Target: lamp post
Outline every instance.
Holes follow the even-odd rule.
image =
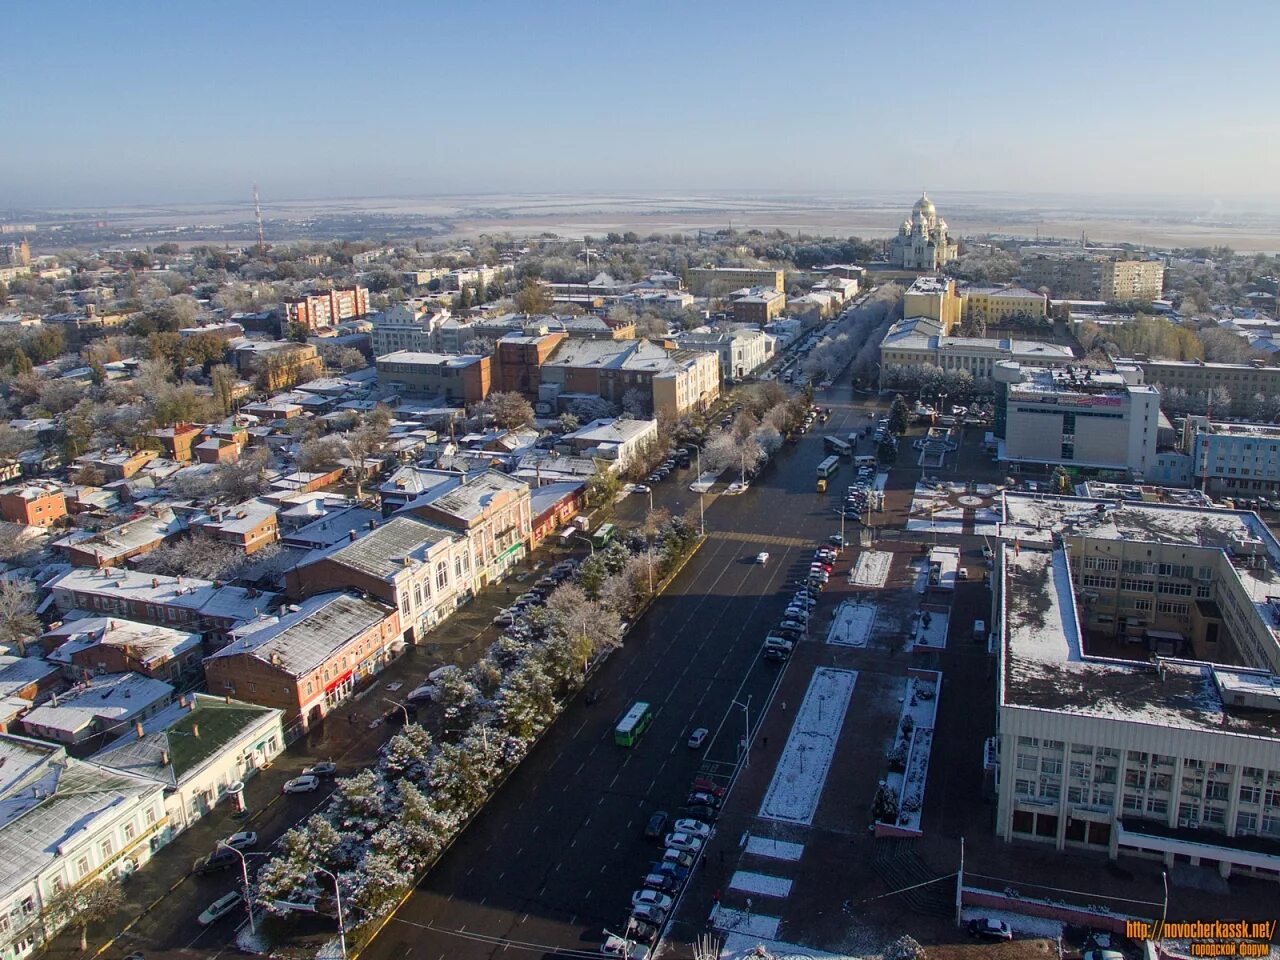
[[[594,544],[592,540],[588,538],[576,535],[573,537],[582,541],[588,543],[590,549],[591,555],[594,555]]]
[[[700,527],[700,535],[705,536],[705,518],[704,495],[701,489],[701,479],[702,475],[701,464],[701,453],[700,446],[695,445],[694,447],[697,459],[697,468],[699,487]]]
[[[217,844],[218,848],[228,850],[235,854],[240,860],[242,868],[242,877],[244,885],[245,899],[251,933],[256,936],[256,929],[253,914],[253,905],[247,867],[247,861],[243,852],[220,839]]]
[[[388,703],[400,709],[404,716],[405,727],[409,725],[410,720],[407,708],[404,703],[393,699],[384,697],[383,700]]]
[[[338,920],[341,950],[343,960],[346,960],[347,954],[345,939],[345,928],[343,914],[339,881],[335,874],[328,870],[319,866],[314,866],[316,871],[324,874],[332,879],[334,884],[338,915]]]
[[[743,709],[744,713],[743,763],[744,769],[749,765],[750,732],[749,719],[749,706],[751,701],[751,697],[749,694],[745,704],[735,700],[731,701],[732,705]]]

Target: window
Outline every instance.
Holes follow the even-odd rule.
[[[414,583],[413,594],[413,604],[415,608],[421,606],[423,601],[422,595],[421,582]]]
[[[1268,788],[1265,793],[1264,802],[1267,807],[1280,807],[1280,790]]]
[[[153,825],[156,820],[156,814],[154,808],[148,807],[145,812],[145,821],[148,826]]]
[[[1205,796],[1207,800],[1225,801],[1228,799],[1229,791],[1229,784],[1225,782],[1217,782],[1215,781],[1208,784]]]
[[[1062,761],[1056,759],[1042,758],[1040,766],[1040,773],[1047,775],[1060,775],[1062,771]]]
[[[82,879],[89,873],[90,866],[89,861],[87,856],[82,856],[77,860],[76,865],[79,880]]]
[[[1241,803],[1255,804],[1259,802],[1261,795],[1259,788],[1252,786],[1241,786],[1239,792],[1239,799]]]
[[[123,827],[123,831],[126,841],[131,841],[135,838],[136,832],[136,828],[133,821],[127,821]]]
[[[1143,809],[1143,804],[1142,797],[1138,795],[1125,793],[1123,797],[1123,810],[1140,813]]]
[[[113,845],[111,839],[107,838],[101,842],[101,850],[103,861],[110,859],[113,853]]]
[[[436,571],[436,585],[437,589],[442,590],[446,588],[448,580],[448,570],[445,561],[441,561],[437,564]]]
[[[1250,832],[1256,832],[1258,823],[1258,817],[1256,813],[1248,812],[1241,812],[1237,814],[1236,825],[1236,831],[1239,832],[1245,831]]]
[[[1206,806],[1203,815],[1204,824],[1225,825],[1225,809],[1217,806]]]
[[[1154,591],[1156,583],[1152,580],[1140,579],[1122,576],[1120,580],[1120,590],[1128,592],[1150,593]]]
[[[1128,769],[1125,774],[1125,786],[1131,788],[1144,789],[1146,785],[1146,771],[1139,769]]]
[[[1017,769],[1034,772],[1038,769],[1038,765],[1037,758],[1032,755],[1019,753],[1017,756]]]
[[[1085,761],[1071,761],[1069,770],[1071,778],[1084,779],[1088,779],[1089,773],[1089,763]]]
[[[1023,779],[1019,779],[1015,781],[1015,794],[1022,796],[1035,796],[1034,786],[1032,781]]]

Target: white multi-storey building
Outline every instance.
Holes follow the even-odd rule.
[[[1169,505],[1005,495],[1003,540],[994,578],[992,621],[998,626],[998,727],[993,751],[998,801],[996,831],[1003,838],[1143,857],[1280,880],[1280,617],[1280,606],[1257,589],[1280,568],[1280,544],[1252,514]]]

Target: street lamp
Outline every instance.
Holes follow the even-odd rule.
[[[253,914],[253,905],[247,867],[247,861],[243,852],[220,839],[217,843],[218,848],[228,850],[235,854],[240,859],[245,893],[245,898],[251,934],[256,935],[256,929]]]
[[[339,881],[335,874],[328,870],[317,865],[313,868],[318,872],[322,873],[329,877],[333,880],[337,905],[341,951],[343,960],[346,960],[347,954],[345,939],[345,930],[340,889]]]
[[[751,697],[749,694],[745,704],[735,700],[730,702],[731,704],[744,710],[744,735],[743,742],[744,746],[743,759],[744,770],[749,764],[750,731],[749,720],[749,706],[751,701]]]
[[[384,697],[383,700],[388,703],[400,709],[404,716],[405,727],[409,725],[410,720],[407,708],[404,703],[393,699]]]
[[[700,446],[695,445],[694,448],[697,459],[697,469],[699,488],[700,526],[700,535],[705,536],[705,517],[704,494],[701,488],[701,480],[702,476],[701,463],[701,451]]]
[[[588,543],[592,555],[594,555],[594,544],[592,540],[588,538],[576,535],[575,534],[574,539],[578,539],[584,542]]]

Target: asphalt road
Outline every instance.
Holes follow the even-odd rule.
[[[662,848],[641,836],[647,817],[660,808],[676,816],[692,781],[704,766],[728,778],[739,758],[745,713],[732,702],[751,703],[748,718],[753,730],[782,668],[759,657],[763,636],[785,608],[789,583],[804,574],[812,547],[840,528],[834,509],[851,477],[846,463],[825,496],[815,493],[816,465],[824,456],[822,435],[843,436],[867,423],[864,400],[855,411],[846,385],[816,397],[818,404],[835,407],[831,421],[783,450],[745,495],[719,497],[707,508],[707,542],[593,680],[603,695],[597,704],[574,703],[362,955],[379,960],[477,958],[508,954],[536,956],[558,949],[595,950],[605,928],[618,929],[629,913],[630,895]],[[637,699],[653,703],[656,718],[635,748],[616,747],[611,733],[619,716]],[[655,506],[697,503],[687,488],[694,471],[683,471],[655,489]],[[713,732],[702,751],[687,748],[687,733],[702,725]],[[648,497],[632,496],[623,511],[648,509]],[[771,555],[765,567],[752,562],[761,550]]]

